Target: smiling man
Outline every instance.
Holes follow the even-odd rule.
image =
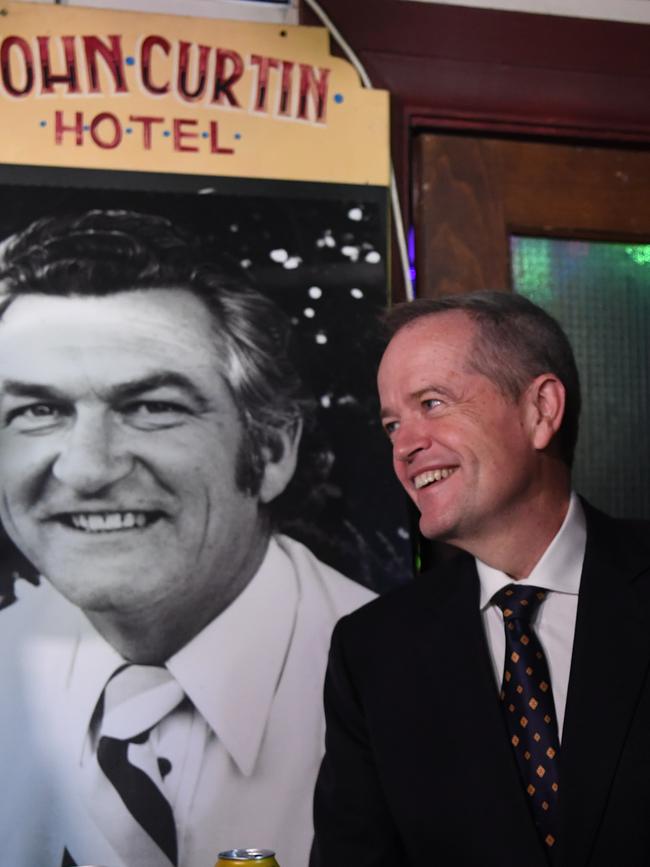
[[[409,867],[425,863],[462,867],[641,866],[649,864],[647,764],[650,759],[649,613],[650,609],[650,550],[647,523],[615,521],[592,508],[571,490],[571,468],[581,406],[578,376],[570,345],[556,321],[525,298],[507,293],[479,293],[398,305],[386,318],[391,335],[377,374],[383,424],[391,444],[395,473],[420,512],[420,529],[426,537],[444,541],[460,550],[433,572],[342,619],[334,632],[325,692],[327,747],[316,791],[313,867]]]
[[[91,212],[79,216],[42,220],[4,242],[0,257],[0,515],[5,531],[42,576],[39,587],[17,578],[14,602],[0,612],[0,677],[5,698],[0,709],[0,766],[3,770],[2,861],[12,867],[69,867],[76,864],[203,867],[231,846],[271,846],[281,854],[283,867],[304,867],[311,840],[310,795],[322,751],[323,727],[320,692],[331,628],[338,617],[370,598],[371,593],[328,567],[299,543],[273,531],[271,510],[295,473],[303,403],[301,385],[287,355],[288,324],[276,306],[221,267],[198,260],[192,242],[163,218],[123,212]]]

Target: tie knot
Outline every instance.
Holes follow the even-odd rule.
[[[505,621],[512,620],[523,620],[530,621],[541,602],[546,598],[547,592],[539,587],[528,585],[509,584],[504,587],[492,597],[492,601],[502,610]]]
[[[154,666],[126,665],[113,674],[104,690],[104,711],[100,733],[123,740],[133,740],[146,733],[180,704],[184,698],[184,692],[166,668]]]

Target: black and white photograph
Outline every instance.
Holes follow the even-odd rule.
[[[323,751],[322,685],[332,627],[339,618],[412,575],[411,517],[393,477],[376,404],[374,377],[380,347],[378,317],[388,301],[385,190],[350,186],[212,181],[202,177],[149,176],[146,190],[125,173],[27,169],[1,178],[0,255],[0,513],[3,557],[0,578],[0,676],[5,697],[0,710],[3,863],[16,867],[72,867],[94,863],[113,867],[204,867],[220,850],[261,846],[278,851],[282,867],[306,867],[312,837],[311,794]]]

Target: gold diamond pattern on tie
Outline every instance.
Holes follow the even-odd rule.
[[[500,695],[510,733],[511,744],[541,839],[547,848],[555,847],[557,838],[556,831],[557,803],[559,789],[558,774],[559,744],[553,699],[547,663],[542,648],[531,624],[531,620],[547,593],[539,588],[523,585],[509,585],[492,598],[501,609],[504,617],[506,648],[506,662]]]

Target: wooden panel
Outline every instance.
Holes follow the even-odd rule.
[[[514,140],[423,134],[417,136],[415,147],[414,221],[416,236],[418,295],[429,297],[445,293],[510,287],[508,236],[513,233],[650,242],[650,152],[642,151]]]
[[[492,288],[498,289],[508,285],[508,257],[501,174],[491,152],[479,140],[468,138],[450,138],[421,134],[417,139],[415,150],[415,172],[414,218],[416,237],[416,262],[418,294],[427,296]]]
[[[608,238],[650,240],[650,153],[623,149],[576,146],[542,143],[495,141],[487,145],[492,153],[499,155],[503,173],[504,210],[510,230],[543,229],[542,233],[589,237],[599,235]]]

